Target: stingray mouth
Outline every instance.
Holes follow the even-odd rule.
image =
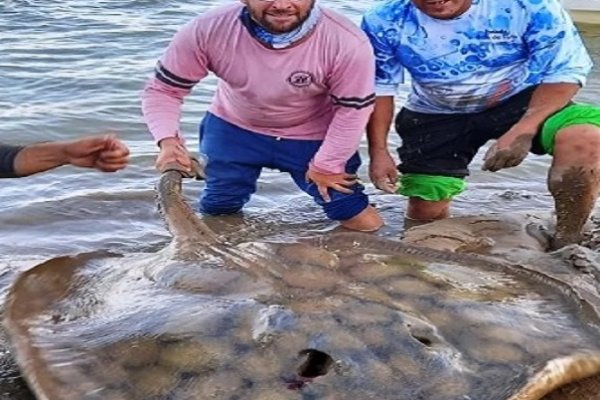
[[[300,390],[307,384],[313,381],[315,378],[326,375],[334,364],[333,358],[327,353],[314,349],[304,349],[297,354],[304,359],[297,370],[297,375],[292,378],[284,379],[288,389],[293,390]]]

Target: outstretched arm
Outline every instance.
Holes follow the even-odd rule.
[[[129,153],[127,146],[113,135],[104,135],[102,136],[94,136],[71,141],[49,142],[29,145],[21,149],[16,155],[13,162],[14,175],[20,177],[26,176],[45,171],[64,165],[71,165],[88,168],[94,168],[104,172],[114,172],[123,168],[127,165]]]
[[[185,141],[179,130],[179,123],[181,116],[181,108],[185,97],[189,95],[194,86],[208,74],[208,66],[209,62],[202,27],[201,16],[187,24],[175,35],[161,59],[157,64],[154,75],[147,84],[142,95],[142,109],[145,123],[160,149],[155,165],[159,171],[164,171],[169,165],[178,165],[186,172],[190,172],[192,168],[192,163],[185,146]]]

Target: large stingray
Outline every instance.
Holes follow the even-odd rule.
[[[22,274],[11,289],[6,306],[5,326],[21,370],[39,399],[68,400],[300,399],[513,400],[590,400],[600,398],[600,295],[593,274],[577,271],[557,257],[527,265],[485,256],[432,250],[366,234],[334,233],[293,243],[258,242],[230,243],[205,225],[185,202],[181,193],[181,173],[172,170],[163,174],[158,187],[160,209],[174,238],[170,246],[158,254],[125,254],[96,253],[52,259]]]

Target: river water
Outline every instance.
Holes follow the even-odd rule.
[[[125,170],[110,175],[68,167],[24,179],[3,180],[0,185],[0,258],[14,266],[36,259],[100,249],[134,252],[160,249],[170,238],[155,208],[153,189],[157,176],[153,166],[156,148],[141,119],[139,94],[155,63],[177,28],[197,14],[226,1],[190,0],[100,0],[92,2],[80,0],[4,0],[0,5],[0,138],[2,142],[20,144],[48,140],[72,139],[82,135],[110,131],[116,132],[131,148],[131,165]],[[481,152],[474,164],[469,178],[470,190],[456,199],[454,215],[462,215],[532,209],[550,209],[553,203],[544,183],[549,157],[530,156],[521,167],[492,174],[479,171]],[[299,192],[286,175],[266,169],[260,179],[259,190],[245,210],[244,218],[234,220],[236,235],[263,235],[270,234],[300,235],[334,229],[336,225],[328,221],[307,196]],[[209,104],[216,81],[211,76],[197,86],[185,104],[182,128],[191,149],[197,149],[197,124]],[[381,234],[399,235],[406,201],[398,196],[383,195],[367,183],[372,202],[383,212],[388,224]],[[357,22],[369,3],[344,0],[323,0],[323,4],[342,12]],[[600,69],[595,68],[579,98],[586,101],[600,101]],[[587,44],[597,62],[600,57],[600,32],[582,27]],[[190,182],[185,189],[192,200],[196,198],[202,185]],[[360,175],[368,182],[364,165]]]

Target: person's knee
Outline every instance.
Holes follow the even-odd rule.
[[[339,192],[330,192],[332,200],[328,202],[319,201],[317,197],[317,203],[321,205],[327,217],[333,220],[340,221],[348,220],[356,216],[364,210],[369,205],[367,196],[361,192],[356,192],[352,194],[343,194]]]
[[[223,199],[211,199],[205,197],[201,199],[199,206],[199,211],[204,214],[209,215],[222,215],[233,214],[239,212],[243,207],[247,201],[244,199],[237,198]]]
[[[397,193],[408,197],[416,202],[423,201],[427,204],[431,204],[442,201],[446,201],[463,192],[466,188],[466,184],[463,178],[449,176],[408,173],[400,176],[400,184]]]
[[[214,216],[221,215],[228,215],[237,213],[241,211],[243,207],[242,206],[236,207],[217,207],[209,205],[208,206],[204,205],[200,205],[199,211],[203,214],[208,215]]]
[[[581,165],[591,165],[600,163],[600,127],[593,125],[581,124],[583,125],[575,125],[564,128],[556,134],[553,153],[555,160],[561,163],[565,163]]]
[[[450,205],[451,201],[450,199],[438,201],[433,201],[425,200],[415,197],[411,197],[408,204],[407,217],[412,220],[423,221],[431,221],[445,218],[449,216]]]
[[[384,224],[383,220],[375,208],[369,205],[365,208],[357,215],[347,220],[341,221],[341,224],[344,228],[364,232],[372,232],[376,231],[381,228]]]
[[[360,231],[374,231],[378,229],[384,224],[378,212],[373,207],[369,205],[368,198],[362,191],[358,191],[353,194],[349,195],[342,194],[338,192],[333,196],[333,201],[326,203],[322,203],[323,209],[328,218],[340,222],[345,228]]]

